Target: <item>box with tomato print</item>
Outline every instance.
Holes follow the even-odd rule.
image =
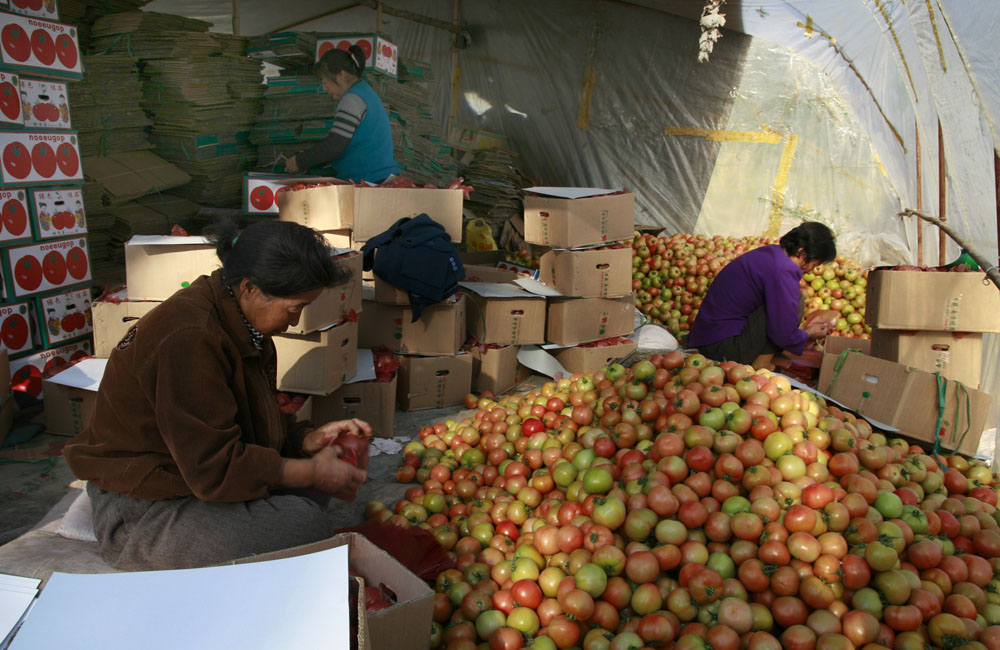
[[[34,190],[30,190],[32,215],[32,225],[37,239],[40,240],[77,235],[85,235],[87,231],[83,205],[82,191],[78,188]]]
[[[87,242],[85,238],[71,238],[6,249],[3,254],[4,274],[8,281],[8,293],[13,297],[49,293],[89,281],[91,276]]]
[[[21,110],[24,126],[28,128],[59,129],[71,129],[71,123],[67,89],[66,84],[61,82],[31,79],[20,77],[20,96]],[[4,93],[0,91],[0,101]]]
[[[92,356],[92,345],[89,339],[83,339],[54,348],[48,349],[10,361],[11,373],[11,390],[19,391],[36,398],[42,398],[42,379],[54,374],[71,362],[85,357]]]
[[[67,132],[19,131],[21,132],[0,132],[0,187],[24,184],[83,183],[83,176],[76,133]]]
[[[36,76],[52,76],[69,79],[82,79],[83,71],[76,29],[72,26],[48,20],[0,12],[0,66],[6,69],[23,72],[27,71]]]
[[[27,191],[19,188],[0,190],[0,247],[24,241],[31,241],[32,231],[29,225],[29,208]]]
[[[27,301],[16,303],[0,305],[0,350],[5,350],[11,357],[34,350],[33,338],[31,334],[31,303]]]
[[[334,48],[346,51],[352,45],[357,44],[365,54],[365,69],[377,71],[396,79],[398,68],[398,46],[388,41],[379,34],[370,33],[366,34],[353,33],[334,35],[317,39],[316,50],[316,62],[327,52]]]
[[[19,127],[24,125],[20,91],[20,81],[16,73],[0,71],[0,126],[15,126]]]
[[[93,330],[91,310],[91,290],[87,288],[37,298],[39,327],[42,336],[44,347],[51,347],[73,339],[91,335]]]
[[[276,215],[279,213],[276,193],[285,186],[277,182],[287,177],[283,176],[246,173],[243,180],[243,213],[250,215]]]
[[[8,8],[11,12],[24,15],[44,18],[57,21],[59,17],[57,0],[4,0],[0,5]]]

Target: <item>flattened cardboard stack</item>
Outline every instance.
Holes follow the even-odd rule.
[[[86,74],[82,82],[68,85],[69,99],[73,109],[73,124],[79,135],[82,156],[86,157],[148,149],[152,147],[146,134],[146,129],[151,123],[140,104],[142,93],[136,59],[128,55],[109,54],[84,56]]]
[[[247,54],[253,58],[283,68],[295,70],[299,69],[308,70],[313,65],[316,49],[316,38],[315,34],[303,32],[281,32],[249,37],[247,45]]]
[[[252,127],[249,139],[257,148],[259,169],[271,171],[283,169],[283,157],[289,157],[325,138],[332,126],[337,102],[324,92],[318,79],[312,74],[297,76],[268,77],[261,107],[261,111]]]
[[[59,5],[60,21],[77,26],[81,51],[86,51],[91,42],[91,26],[99,18],[109,13],[124,12],[134,12],[147,4],[152,0],[60,0]]]
[[[506,149],[493,148],[475,152],[470,163],[462,170],[465,183],[473,187],[467,206],[475,215],[486,220],[496,233],[506,220],[521,213],[523,209],[523,188],[531,185],[528,179],[515,167],[514,154]]]

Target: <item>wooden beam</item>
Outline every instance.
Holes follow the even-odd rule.
[[[914,216],[938,227],[942,235],[946,233],[979,264],[980,268],[985,271],[988,278],[1000,289],[1000,271],[997,266],[989,263],[984,255],[970,242],[960,235],[947,223],[941,220],[914,210],[906,209],[898,214],[904,217]]]
[[[379,0],[361,0],[360,4],[376,10],[381,6],[381,11],[385,14],[427,25],[448,31],[456,35],[459,39],[463,39],[467,42],[471,39],[468,32],[459,25],[443,20],[433,18],[402,9],[385,5]]]
[[[323,12],[313,16],[297,20],[294,22],[283,25],[269,31],[276,32],[281,32],[290,30],[300,25],[340,13],[349,9],[362,6],[362,2],[353,2],[337,9]]]
[[[232,30],[234,36],[240,36],[240,15],[239,0],[232,0]]]
[[[915,123],[915,144],[916,166],[916,201],[917,211],[923,211],[922,200],[922,152],[919,131],[919,125]],[[923,220],[917,218],[916,223],[917,249],[917,266],[923,266],[923,230],[922,226]]]
[[[946,186],[947,173],[946,172],[946,163],[943,139],[943,132],[940,121],[938,119],[938,153],[939,157],[938,182],[939,185],[938,218],[941,223],[946,222],[946,205],[947,201]],[[943,266],[947,264],[946,255],[946,246],[945,231],[939,225],[939,265]]]

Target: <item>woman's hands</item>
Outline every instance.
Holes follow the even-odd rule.
[[[827,335],[833,328],[832,324],[828,321],[820,319],[814,319],[805,326],[804,328],[810,339],[817,339]]]
[[[356,435],[371,438],[372,430],[368,423],[356,418],[352,419],[330,422],[315,429],[307,434],[303,441],[303,452],[310,455],[314,455],[324,448],[336,443],[337,439],[342,435]]]
[[[286,159],[285,164],[285,171],[289,173],[298,173],[300,170],[295,156],[294,155]]]
[[[313,488],[340,500],[351,501],[356,497],[361,486],[367,478],[367,472],[340,460],[335,449],[327,447],[312,457],[313,469]]]

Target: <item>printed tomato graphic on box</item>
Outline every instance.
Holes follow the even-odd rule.
[[[317,39],[316,62],[328,51],[334,49],[348,50],[351,45],[357,44],[365,54],[365,70],[376,70],[396,78],[398,66],[398,46],[388,41],[377,34],[346,34],[319,39]]]
[[[12,355],[32,349],[33,345],[30,329],[30,303],[24,302],[4,305],[0,305],[0,349],[7,350],[8,354]]]
[[[58,343],[92,333],[92,319],[90,314],[91,304],[91,289],[81,289],[61,294],[39,298],[39,319],[45,339],[49,344]]]
[[[69,129],[71,124],[66,83],[29,79],[22,77],[20,81],[20,93],[19,97],[21,116],[24,126],[30,128],[40,128]],[[0,103],[3,99],[2,84],[0,86]]]
[[[246,214],[278,214],[277,193],[286,186],[276,182],[258,178],[247,177],[245,184],[245,194],[244,198],[245,210]]]
[[[9,10],[15,13],[54,20],[58,20],[58,7],[57,0],[10,0],[9,5]],[[0,2],[0,5],[7,5],[7,2]]]
[[[9,13],[0,13],[0,63],[7,65],[31,70],[32,74],[51,75],[73,79],[82,79],[82,68],[79,50],[78,37],[75,27],[50,20]]]
[[[14,360],[10,360],[11,376],[10,388],[14,390],[26,393],[36,398],[42,398],[42,378],[51,376],[73,362],[92,355],[93,349],[90,340],[82,340],[46,350]]]
[[[0,190],[0,242],[9,242],[31,237],[31,230],[28,226],[29,218],[27,195],[26,191],[22,189],[11,189],[9,190]]]
[[[81,190],[77,189],[31,190],[31,205],[35,228],[39,239],[46,239],[86,233],[86,225]]]
[[[8,249],[5,263],[13,296],[18,297],[54,290],[88,281],[91,277],[86,238],[70,238]]]
[[[17,75],[7,72],[0,71],[0,125],[19,125],[23,124],[23,119],[20,95],[20,83]]]
[[[72,132],[5,131],[0,133],[0,185],[23,184],[82,182],[83,178],[77,136]]]

